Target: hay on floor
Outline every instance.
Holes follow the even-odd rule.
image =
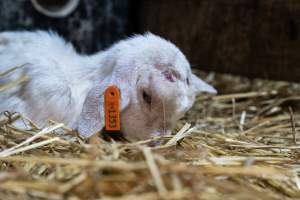
[[[183,120],[179,122],[173,136],[157,137],[149,140],[130,143],[107,142],[99,138],[91,144],[77,137],[74,132],[60,123],[51,121],[46,128],[41,129],[28,119],[24,118],[21,114],[5,112],[0,116],[0,199],[51,199],[55,200],[66,199],[72,200],[83,199],[111,199],[115,200],[166,199],[197,199],[218,200],[229,199],[233,200],[256,199],[300,199],[300,181],[299,177],[300,167],[299,158],[300,154],[299,123],[300,115],[299,111],[300,85],[291,83],[270,81],[254,80],[226,75],[220,75],[208,74],[207,78],[221,93],[216,96],[199,95],[195,105]],[[23,129],[18,128],[13,124],[17,122],[26,124]]]

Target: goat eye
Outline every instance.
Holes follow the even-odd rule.
[[[143,99],[146,103],[150,105],[152,101],[152,97],[144,91],[143,90],[143,94],[141,95],[143,95]]]
[[[186,80],[187,85],[190,85],[190,82],[188,77]]]

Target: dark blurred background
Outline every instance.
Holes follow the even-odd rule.
[[[74,43],[79,52],[92,53],[102,49],[117,41],[135,33],[142,33],[149,30],[170,40],[180,47],[187,56],[193,66],[203,70],[238,74],[250,77],[260,77],[268,79],[276,79],[294,81],[300,81],[299,55],[300,51],[299,25],[300,21],[300,0],[294,0],[173,0],[20,0],[16,1],[0,0],[0,31],[7,30],[21,30],[50,29],[55,31]]]

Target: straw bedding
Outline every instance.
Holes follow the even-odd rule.
[[[207,78],[221,93],[217,96],[199,96],[195,105],[182,121],[178,123],[173,136],[163,137],[157,137],[149,140],[132,143],[108,142],[96,137],[90,142],[84,141],[75,135],[76,133],[58,122],[50,121],[48,126],[42,129],[18,113],[2,112],[0,124],[0,199],[51,199],[55,200],[66,199],[70,200],[85,199],[131,199],[207,199],[211,200],[224,199],[238,200],[253,199],[296,199],[300,198],[299,162],[300,148],[298,136],[300,115],[298,111],[300,96],[300,85],[292,83],[254,80],[226,75],[219,75],[209,74]],[[15,127],[15,123],[27,124],[22,129]]]

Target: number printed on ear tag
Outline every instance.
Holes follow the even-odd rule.
[[[106,89],[104,98],[105,114],[105,129],[108,131],[120,131],[120,93],[119,88],[113,85],[111,86],[110,86]]]

